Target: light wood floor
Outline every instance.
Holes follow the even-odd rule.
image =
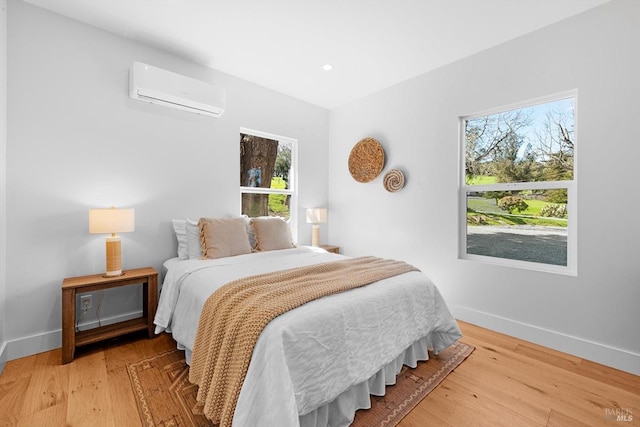
[[[401,422],[402,427],[449,426],[640,426],[640,377],[629,374],[465,323],[459,322],[464,335],[463,341],[476,347],[472,355],[450,375]],[[127,364],[176,347],[175,343],[166,333],[154,339],[134,336],[80,349],[74,362],[62,366],[60,349],[8,362],[0,378],[0,426],[141,426],[126,368]],[[627,414],[631,421],[615,421],[615,414]]]

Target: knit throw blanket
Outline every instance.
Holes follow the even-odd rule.
[[[382,259],[374,257],[361,257],[280,271],[248,277],[231,282],[221,287],[207,299],[201,314],[194,344],[188,380],[199,386],[196,410],[222,427],[231,426],[235,409],[257,339],[266,325],[277,316],[315,299],[356,288],[411,271],[418,271],[415,267],[400,261]]]

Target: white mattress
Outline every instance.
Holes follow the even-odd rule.
[[[402,363],[415,366],[416,361],[427,359],[427,346],[438,352],[461,338],[460,330],[437,289],[424,273],[410,272],[360,288],[316,300],[277,317],[266,327],[257,342],[236,409],[233,426],[248,426],[349,425],[356,409],[368,406],[368,393],[384,394],[384,384],[393,383]],[[170,260],[165,263],[167,270],[155,319],[156,332],[171,332],[181,348],[185,349],[189,361],[202,306],[211,293],[229,281],[246,276],[345,258],[316,248],[301,247],[292,249],[251,254],[213,260]]]

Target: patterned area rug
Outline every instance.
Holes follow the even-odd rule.
[[[128,365],[128,371],[143,426],[210,426],[214,425],[201,414],[192,413],[197,393],[197,387],[188,382],[188,366],[186,365],[183,351],[174,350]],[[358,411],[352,427],[370,427],[377,426],[394,427],[429,393],[472,353],[475,347],[459,342],[437,355],[430,354],[430,361],[419,363],[417,369],[403,367],[395,385],[387,387],[385,396],[379,397],[371,396],[371,409]]]

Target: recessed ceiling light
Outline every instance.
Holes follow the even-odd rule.
[[[331,71],[333,68],[334,67],[330,64],[326,64],[323,66],[323,70],[327,71]]]

